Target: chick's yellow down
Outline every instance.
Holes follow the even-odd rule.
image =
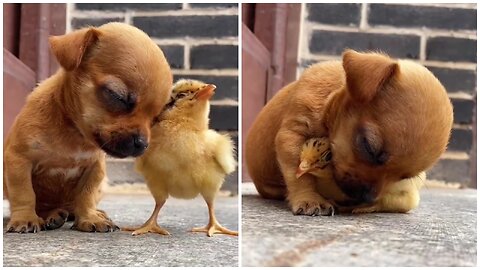
[[[214,199],[224,181],[226,175],[232,173],[236,167],[236,162],[234,158],[234,147],[230,137],[209,129],[209,100],[214,93],[216,86],[193,80],[181,80],[174,84],[170,101],[152,129],[151,142],[144,155],[136,159],[136,170],[142,174],[155,200],[156,205],[152,215],[141,228],[125,230],[133,230],[133,236],[150,232],[164,234],[170,234],[157,224],[158,213],[170,195],[177,198],[191,199],[201,194],[206,202],[209,210],[209,223],[206,227],[192,229],[193,232],[206,232],[208,236],[218,233],[238,236],[238,232],[229,230],[221,226],[216,219],[214,212]]]
[[[422,171],[419,175],[393,183],[386,187],[373,204],[367,205],[359,205],[351,207],[347,207],[339,206],[343,202],[350,200],[340,189],[336,184],[333,178],[332,169],[330,165],[331,154],[327,137],[320,138],[312,138],[308,140],[303,144],[300,156],[300,163],[297,172],[297,179],[301,180],[302,175],[308,173],[317,177],[317,191],[325,198],[334,202],[339,208],[341,212],[361,213],[382,212],[396,212],[405,213],[417,207],[420,199],[419,194],[419,190],[426,179],[426,173]]]
[[[300,154],[300,163],[297,169],[296,177],[301,182],[301,177],[305,174],[311,174],[317,178],[316,187],[317,192],[324,198],[328,200],[335,205],[339,202],[343,202],[349,200],[349,199],[339,188],[334,181],[330,161],[332,157],[332,154],[330,150],[329,141],[327,137],[322,137],[320,138],[312,138],[306,141],[302,146],[302,150]]]

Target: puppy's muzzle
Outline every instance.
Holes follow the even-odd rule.
[[[337,174],[334,174],[335,181],[340,188],[347,196],[356,201],[363,203],[373,203],[378,195],[376,186],[373,185],[367,182],[362,181],[354,177],[347,172],[343,177],[338,177]]]
[[[136,157],[142,155],[148,147],[148,139],[141,134],[135,133],[133,134],[127,134],[123,135],[117,134],[112,134],[110,140],[105,140],[97,136],[97,142],[106,153],[112,156],[120,158],[124,158],[130,156]]]

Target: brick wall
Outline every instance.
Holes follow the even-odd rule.
[[[472,144],[472,121],[476,98],[476,18],[477,12],[475,4],[302,4],[302,27],[299,47],[298,74],[310,64],[325,60],[338,59],[345,47],[360,50],[370,50],[379,49],[395,57],[413,60],[426,66],[436,75],[446,88],[454,106],[455,123],[447,153],[443,155],[441,160],[429,173],[429,178],[467,184],[470,180],[471,170],[476,170],[476,166],[471,166],[470,159]]]
[[[96,26],[113,21],[123,22],[136,26],[144,31],[160,46],[172,68],[175,80],[182,78],[196,79],[215,84],[218,88],[211,105],[211,127],[217,130],[229,132],[238,145],[238,47],[238,5],[233,3],[223,4],[180,4],[170,3],[160,4],[156,3],[140,4],[131,3],[125,4],[114,4],[87,3],[83,4],[68,4],[67,19],[67,31],[90,25]],[[109,160],[107,167],[110,180],[115,183],[129,183],[142,181],[133,171],[131,160]],[[236,190],[237,178],[236,173],[230,176],[224,187],[231,190]]]

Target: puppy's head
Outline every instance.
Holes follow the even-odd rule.
[[[348,49],[343,55],[343,65],[345,72],[346,85],[344,90],[333,95],[327,104],[324,121],[329,133],[333,157],[334,177],[339,186],[348,196],[367,202],[372,202],[379,196],[387,185],[405,178],[413,177],[432,166],[446,149],[453,122],[453,111],[451,103],[443,86],[426,68],[410,61],[396,61],[385,55],[374,53],[358,53]]]
[[[62,36],[50,37],[50,43],[52,51],[63,68],[66,75],[65,86],[61,93],[61,102],[66,114],[70,117],[84,137],[111,155],[118,157],[137,156],[142,154],[148,145],[150,137],[150,128],[153,118],[160,113],[169,98],[173,79],[169,66],[160,48],[142,31],[134,27],[120,23],[109,23],[97,28],[85,28]]]

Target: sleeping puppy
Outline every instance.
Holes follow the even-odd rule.
[[[306,70],[300,79],[286,86],[275,95],[261,111],[249,132],[246,143],[246,157],[247,167],[258,191],[264,198],[277,199],[287,198],[294,214],[316,215],[330,215],[334,207],[315,190],[315,176],[304,174],[302,181],[296,181],[296,172],[302,145],[308,138],[328,136],[331,144],[333,177],[337,185],[348,197],[367,204],[374,201],[385,192],[385,187],[406,178],[414,177],[431,167],[446,149],[453,122],[453,109],[444,87],[425,67],[410,61],[393,59],[380,53],[359,53],[349,49],[343,53],[343,61],[332,61],[314,65]]]
[[[367,204],[352,200],[342,192],[333,179],[333,174],[330,164],[332,155],[330,150],[328,138],[322,137],[320,138],[312,138],[306,141],[302,146],[302,150],[300,154],[300,162],[298,166],[296,176],[298,181],[302,181],[305,174],[310,174],[316,177],[317,181],[317,191],[322,197],[326,199],[339,209],[334,212],[347,213],[363,213],[382,212],[405,213],[417,207],[420,199],[419,195],[419,191],[426,179],[426,175],[424,171],[414,177],[388,183],[384,188],[382,194],[378,196],[374,201]]]
[[[105,153],[120,158],[141,155],[149,145],[151,122],[161,111],[168,100],[172,83],[172,75],[168,64],[161,50],[145,33],[134,27],[120,23],[110,23],[97,28],[86,28],[64,35],[49,38],[51,49],[61,66],[58,72],[40,84],[29,96],[25,105],[17,117],[4,145],[4,190],[9,200],[11,215],[7,228],[8,232],[35,232],[45,229],[55,229],[61,227],[69,215],[75,218],[73,230],[107,232],[118,228],[103,211],[96,209],[100,196],[100,187],[105,175]]]

